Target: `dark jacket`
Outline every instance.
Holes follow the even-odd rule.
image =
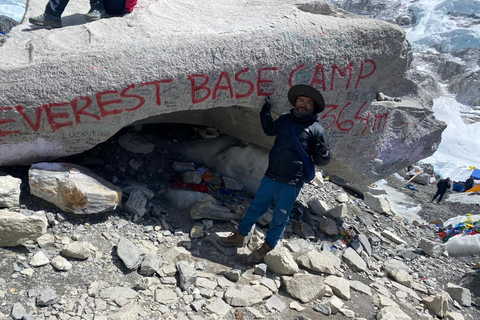
[[[319,166],[327,165],[331,158],[327,134],[325,130],[318,121],[318,116],[315,114],[301,118],[295,116],[292,109],[290,113],[284,114],[274,121],[268,108],[263,108],[260,113],[260,117],[263,130],[269,136],[276,136],[274,144],[269,154],[269,164],[265,175],[274,180],[277,180],[292,185],[301,186],[304,181],[303,165],[301,157],[298,153],[293,141],[290,128],[292,124],[295,124],[299,141],[306,153],[311,156],[315,164]]]
[[[473,188],[474,180],[474,179],[470,177],[471,178],[468,178],[465,182],[465,189],[466,191],[472,188]]]
[[[450,189],[451,187],[451,186],[450,182],[445,179],[441,179],[437,184],[437,188],[439,192],[445,193],[449,187]]]

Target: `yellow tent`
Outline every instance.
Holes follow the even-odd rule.
[[[464,192],[480,192],[480,184],[476,186]]]

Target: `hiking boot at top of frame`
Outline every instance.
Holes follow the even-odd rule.
[[[45,13],[43,14],[35,17],[31,17],[29,18],[29,22],[35,25],[42,26],[50,26],[56,28],[61,28],[62,26],[61,18],[51,15]]]
[[[238,247],[242,247],[244,244],[245,235],[244,237],[238,230],[234,230],[230,235],[226,237],[222,237],[219,239],[219,243],[224,246],[229,247],[234,246]]]
[[[107,16],[104,5],[103,0],[99,0],[95,4],[91,4],[91,7],[87,14],[84,15],[85,20],[90,21],[94,21],[107,17]]]
[[[261,247],[260,247],[254,251],[248,256],[247,261],[251,263],[260,263],[264,261],[264,258],[268,252],[269,252],[273,249],[265,242],[264,242]]]

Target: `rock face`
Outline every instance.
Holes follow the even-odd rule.
[[[272,97],[275,113],[283,113],[291,108],[285,96],[292,85],[303,83],[312,85],[322,91],[327,104],[321,121],[329,134],[334,159],[325,170],[354,182],[366,183],[375,181],[433,153],[445,127],[443,123],[435,120],[424,99],[417,94],[416,86],[403,76],[409,65],[411,52],[403,30],[397,26],[347,13],[324,1],[267,0],[254,6],[233,0],[221,1],[210,0],[190,4],[188,9],[151,2],[146,10],[138,10],[127,16],[83,24],[73,18],[62,21],[68,28],[22,32],[27,23],[11,29],[9,40],[0,49],[0,82],[5,84],[0,90],[0,165],[27,164],[82,152],[108,139],[123,127],[131,124],[177,122],[211,126],[242,140],[269,148],[273,140],[263,134],[257,114],[267,95]],[[45,1],[31,1],[24,20],[43,11]],[[70,3],[64,16],[71,12],[87,12],[88,4]],[[375,101],[378,91],[390,97],[401,97],[401,102]],[[175,15],[178,19],[158,19]]]
[[[109,182],[96,175],[91,171],[81,166],[65,163],[38,163],[31,166],[29,173],[30,193],[54,204],[58,207],[66,212],[76,214],[93,214],[113,210],[121,203],[122,192],[120,188],[115,186]]]

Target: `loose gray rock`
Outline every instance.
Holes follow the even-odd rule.
[[[269,270],[276,273],[283,275],[291,275],[297,273],[299,270],[298,266],[289,250],[285,247],[277,246],[271,251],[267,253],[264,259],[265,264],[267,265]]]
[[[333,264],[330,259],[330,256],[323,252],[319,252],[315,250],[312,250],[307,253],[298,257],[296,261],[298,264],[308,269],[319,272],[330,274],[335,274],[336,272],[335,268]]]
[[[64,258],[60,256],[56,256],[51,260],[51,264],[56,270],[61,271],[66,271],[71,270],[73,266],[72,265],[69,261]]]
[[[285,286],[285,290],[292,296],[297,299],[298,299],[304,303],[307,303],[315,299],[319,299],[324,295],[326,291],[324,282],[323,277],[311,274],[300,274],[298,273],[293,275],[293,277],[287,276],[282,276],[282,282]]]
[[[224,296],[225,301],[231,306],[236,307],[245,307],[253,305],[262,301],[262,299],[258,293],[258,292],[249,286],[243,285],[234,285],[236,286],[229,287],[225,293]]]
[[[348,247],[345,251],[342,257],[343,257],[344,262],[353,270],[359,272],[365,272],[368,270],[366,262],[361,258],[355,250],[350,247]]]
[[[444,289],[450,296],[450,297],[461,305],[466,307],[470,307],[471,305],[471,293],[469,289],[461,287],[451,283],[447,283],[447,284]]]
[[[130,152],[135,153],[146,154],[150,154],[154,149],[155,145],[143,137],[137,134],[128,133],[119,137],[118,142],[121,147]]]
[[[13,305],[13,306],[10,314],[13,319],[17,320],[21,320],[25,315],[27,313],[24,307],[21,303],[18,302]]]
[[[350,285],[349,281],[341,277],[337,277],[337,276],[332,275],[325,278],[325,284],[329,286],[332,290],[335,295],[344,300],[350,300],[351,295],[350,294]]]
[[[62,251],[61,252],[63,256],[70,258],[85,260],[89,258],[90,256],[90,246],[88,242],[84,241],[75,241],[66,245]]]
[[[33,164],[29,170],[29,178],[30,192],[34,195],[54,204],[63,211],[75,214],[95,214],[113,210],[121,203],[122,193],[120,188],[98,176],[90,170],[75,164],[63,163],[44,163]]]
[[[123,237],[121,237],[118,242],[116,251],[118,256],[129,270],[135,270],[139,267],[142,262],[144,257],[144,253],[140,251],[138,247],[129,240]]]
[[[425,238],[422,238],[419,243],[419,247],[428,255],[434,258],[438,258],[439,257],[446,251],[446,247],[445,244],[436,242]]]
[[[152,254],[147,254],[142,262],[140,266],[139,273],[143,275],[150,276],[154,274],[157,270],[163,266],[164,262],[162,258],[156,255]]]
[[[130,194],[128,199],[124,206],[125,211],[129,212],[130,213],[138,215],[139,217],[143,217],[145,215],[146,209],[147,200],[143,194],[140,190],[133,190]]]
[[[58,299],[57,293],[56,293],[55,289],[51,288],[46,288],[37,296],[36,301],[36,305],[39,306],[48,306],[54,304]]]
[[[0,210],[0,247],[11,247],[19,245],[29,240],[34,240],[45,234],[47,227],[47,220],[44,216],[38,215],[26,216],[17,212],[11,211],[7,209]]]
[[[47,265],[50,261],[45,255],[43,251],[37,251],[39,252],[35,253],[29,263],[32,267],[39,267]]]
[[[179,286],[182,290],[186,290],[194,283],[197,278],[197,273],[195,269],[191,267],[190,266],[188,262],[184,261],[180,261],[175,264],[179,273]]]
[[[327,217],[323,217],[321,221],[317,224],[318,229],[324,233],[329,236],[334,236],[338,234],[339,232],[337,225],[335,221]]]
[[[20,187],[21,183],[21,179],[15,178],[9,175],[0,175],[0,208],[20,207],[20,194],[21,192]]]

